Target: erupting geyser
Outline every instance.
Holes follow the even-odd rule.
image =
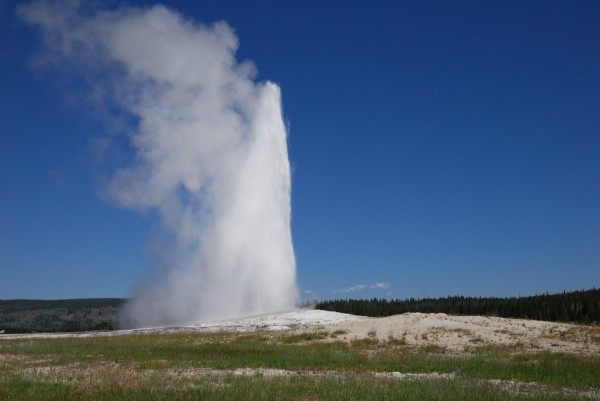
[[[87,92],[103,109],[130,116],[135,123],[128,135],[133,155],[129,164],[118,168],[106,186],[106,193],[120,206],[141,211],[155,211],[170,245],[168,263],[148,282],[136,288],[121,317],[122,327],[169,325],[233,317],[294,307],[297,296],[294,255],[290,229],[290,170],[287,152],[287,134],[283,123],[279,87],[271,82],[254,82],[255,70],[251,63],[238,63],[234,57],[239,43],[233,31],[224,21],[206,27],[162,6],[141,9],[128,7],[110,11],[84,10],[76,3],[36,2],[18,7],[19,16],[29,24],[39,26],[45,43],[43,62],[76,71],[85,79]]]

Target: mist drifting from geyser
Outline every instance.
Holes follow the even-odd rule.
[[[170,238],[169,262],[150,279],[133,290],[133,296],[120,315],[120,327],[141,327],[182,324],[292,308],[297,300],[295,261],[290,228],[290,169],[287,151],[287,133],[283,122],[279,87],[271,82],[255,82],[255,67],[250,62],[238,63],[234,57],[239,43],[233,29],[225,22],[203,25],[186,18],[177,12],[160,5],[144,8],[122,7],[115,10],[91,10],[75,2],[36,2],[18,7],[17,13],[27,23],[40,28],[44,46],[37,62],[62,70],[75,71],[86,84],[87,97],[105,109],[135,121],[133,129],[127,133],[133,155],[131,163],[115,169],[104,189],[111,201],[122,207],[158,215],[163,238]]]

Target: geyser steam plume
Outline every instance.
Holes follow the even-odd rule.
[[[119,206],[140,211],[152,211],[158,216],[165,235],[174,243],[169,263],[154,279],[138,287],[120,318],[123,327],[168,325],[238,316],[293,307],[297,297],[295,262],[290,229],[290,170],[287,152],[287,134],[283,123],[279,86],[269,82],[254,82],[255,70],[251,63],[238,63],[235,58],[238,42],[233,30],[224,21],[206,26],[187,19],[178,13],[161,6],[140,9],[127,7],[116,10],[88,10],[75,3],[36,2],[18,7],[18,15],[29,24],[38,26],[42,33],[45,50],[37,60],[72,73],[74,69],[86,83],[86,93],[103,108],[136,122],[128,134],[133,156],[129,165],[116,169],[106,186],[106,192]]]

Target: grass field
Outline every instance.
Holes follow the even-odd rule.
[[[548,400],[600,399],[600,357],[543,352],[529,353],[513,348],[485,347],[463,352],[451,352],[441,347],[409,347],[397,338],[384,341],[371,338],[350,342],[334,341],[338,333],[323,331],[311,334],[269,333],[238,334],[232,333],[208,334],[204,333],[131,335],[104,337],[22,339],[0,339],[0,400],[176,400],[199,399],[232,400]]]

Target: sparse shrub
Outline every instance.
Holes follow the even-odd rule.
[[[388,344],[398,346],[403,346],[407,345],[407,341],[405,337],[404,336],[400,338],[396,338],[391,335],[388,338]]]
[[[344,335],[348,333],[346,330],[335,330],[335,331],[331,333],[330,337],[333,338],[335,338],[340,335]]]
[[[435,344],[430,344],[426,346],[425,345],[424,350],[429,353],[433,353],[442,354],[446,352],[446,347]]]
[[[379,341],[375,338],[365,338],[361,339],[356,339],[351,341],[351,346],[358,348],[370,347],[371,346],[378,345]]]
[[[473,338],[469,341],[472,343],[482,343],[485,341],[479,336]]]
[[[285,343],[296,343],[304,341],[310,341],[321,340],[327,338],[330,334],[326,331],[318,331],[316,332],[304,333],[288,335],[283,337],[282,340]]]

